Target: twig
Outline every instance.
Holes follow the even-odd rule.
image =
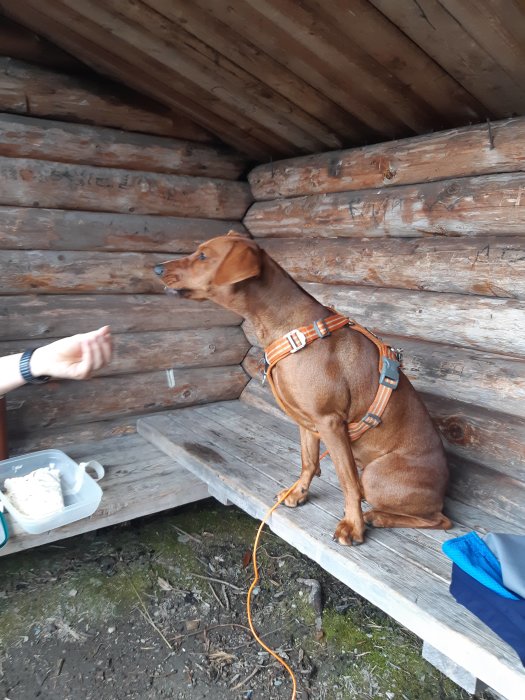
[[[214,597],[222,609],[225,609],[225,605],[224,604],[220,599],[215,591],[211,582],[208,582],[208,584]]]
[[[199,544],[201,543],[201,539],[192,535],[185,531],[181,528],[175,525],[173,525],[173,527],[176,531],[194,541]]]
[[[157,626],[151,617],[140,596],[133,582],[130,577],[129,581],[139,601],[142,610],[139,611],[150,625],[152,626],[163,640],[170,650],[173,651],[173,647],[162,632]]]
[[[264,666],[257,666],[245,679],[230,689],[232,693],[233,692],[240,688],[244,685],[256,675]]]
[[[235,591],[239,593],[245,593],[244,590],[229,582],[216,578],[198,574],[196,573],[191,573],[188,575],[209,581],[221,584],[227,586],[231,588]]]
[[[227,594],[226,589],[224,585],[221,586],[222,594],[225,600],[226,608],[229,612],[230,609],[230,603],[229,598]]]
[[[177,637],[173,637],[172,640],[176,642],[188,637],[198,635],[196,634],[206,633],[214,629],[226,627],[235,627],[243,629],[250,633],[250,629],[247,626],[235,623],[224,623],[215,625],[192,632],[178,635]]]

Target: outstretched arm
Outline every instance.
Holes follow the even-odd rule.
[[[108,363],[111,358],[112,350],[111,333],[108,325],[97,330],[64,338],[37,349],[33,353],[30,360],[30,371],[34,377],[49,376],[53,379],[86,379],[95,371]],[[0,396],[26,383],[19,370],[21,353],[0,358]]]

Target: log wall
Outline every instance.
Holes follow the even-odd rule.
[[[240,364],[249,346],[240,325],[242,319],[210,303],[201,304],[165,295],[153,271],[154,264],[172,256],[192,252],[198,243],[232,229],[244,230],[240,220],[252,200],[248,184],[243,179],[249,163],[232,150],[207,143],[202,132],[182,123],[177,126],[164,114],[113,99],[114,111],[109,111],[111,97],[81,76],[70,77],[0,58],[5,80],[0,74],[0,125],[0,355],[18,352],[68,335],[110,324],[114,337],[114,361],[88,382],[51,382],[43,386],[24,386],[7,396],[9,441],[16,450],[52,445],[55,435],[78,434],[84,439],[131,431],[135,415],[197,403],[238,398],[248,379]],[[15,106],[18,93],[25,95],[28,116]],[[173,138],[166,134],[178,128],[190,138]]]
[[[258,242],[314,296],[373,330],[394,346],[404,348],[404,372],[420,392],[441,434],[450,458],[452,473],[451,494],[474,506],[485,496],[499,513],[511,507],[510,491],[525,495],[525,255],[525,119],[518,118],[379,145],[291,159],[255,168],[248,176],[256,199],[243,222]],[[259,387],[261,350],[251,327],[243,325],[252,347],[243,364],[253,378],[242,396],[256,405],[268,405],[271,395]]]

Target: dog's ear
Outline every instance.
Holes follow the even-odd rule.
[[[212,283],[218,285],[233,284],[259,275],[261,270],[261,260],[260,249],[252,241],[241,235],[238,238],[233,236],[231,246],[217,268]]]

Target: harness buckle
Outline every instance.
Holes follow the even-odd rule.
[[[318,337],[322,339],[331,335],[331,332],[328,327],[324,319],[319,319],[313,322],[313,327]]]
[[[368,412],[360,421],[364,423],[370,428],[377,427],[382,421],[380,417],[372,413]]]
[[[400,362],[396,360],[386,357],[382,357],[382,369],[379,380],[379,383],[393,390],[397,388],[399,381],[399,369]]]
[[[264,353],[263,364],[264,362],[264,367],[262,379],[262,385],[263,387],[267,379],[268,370],[270,366],[266,353]]]
[[[304,348],[307,343],[307,339],[305,334],[301,331],[297,329],[294,329],[283,336],[289,341],[290,347],[290,351],[292,354]]]

